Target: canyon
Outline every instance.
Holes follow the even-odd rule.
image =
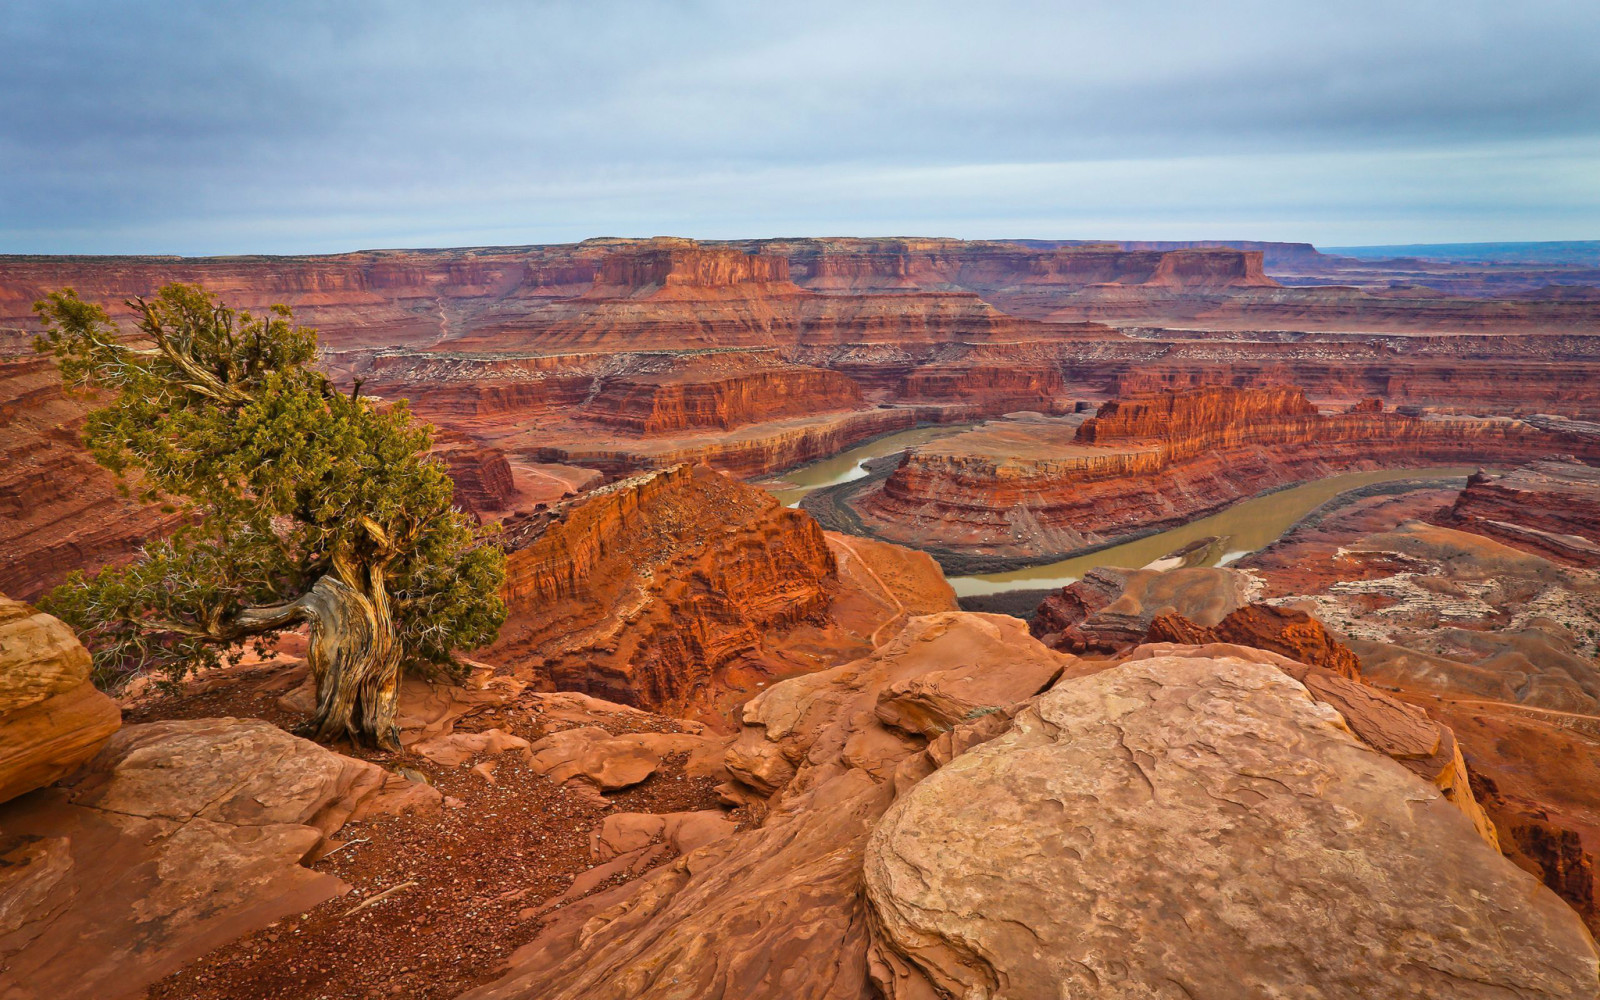
[[[1060,554],[1189,519],[1241,499],[1299,481],[1359,470],[1458,463],[1511,463],[1544,456],[1569,455],[1600,460],[1600,428],[1587,422],[1401,413],[1385,409],[1377,398],[1325,415],[1298,387],[1210,387],[1161,392],[1106,402],[1093,417],[999,421],[911,450],[885,480],[848,501],[869,530],[889,540],[919,539],[924,547],[1005,556]]]
[[[1346,406],[1367,398],[1441,414],[1530,418],[1592,414],[1600,367],[1600,300],[1535,298],[1497,265],[1358,262],[1294,244],[1170,245],[1020,241],[824,239],[705,242],[605,239],[560,246],[391,251],[294,258],[0,258],[0,411],[8,421],[0,503],[6,503],[0,588],[34,598],[74,569],[127,557],[142,538],[173,528],[170,515],[132,504],[72,446],[86,402],[65,396],[28,346],[35,331],[31,302],[66,285],[126,320],[124,300],[174,280],[200,282],[234,306],[258,311],[282,301],[319,332],[335,377],[369,394],[410,400],[417,412],[450,434],[468,503],[488,515],[512,496],[559,498],[579,467],[614,476],[698,461],[746,478],[774,475],[880,435],[927,424],[966,423],[1023,411],[1060,415],[1115,398],[1200,386],[1298,385],[1324,406]],[[1120,297],[1122,313],[1088,316],[1085,297]],[[1431,273],[1453,289],[1401,294],[1384,281],[1415,289]],[[1576,289],[1582,270],[1553,268],[1549,280]],[[1318,277],[1348,285],[1296,285]],[[1222,302],[1233,318],[1203,312]]]
[[[1600,989],[1596,857],[1600,842],[1600,303],[1592,264],[1353,258],[1281,243],[663,238],[287,258],[0,258],[0,842],[0,996],[247,1000],[264,995],[509,1000],[579,997],[897,998],[1192,994],[1594,997]],[[341,390],[408,404],[435,428],[431,450],[506,555],[506,626],[451,679],[409,674],[401,685],[398,753],[292,735],[317,706],[304,635],[294,633],[180,684],[95,691],[86,653],[62,623],[28,605],[72,573],[130,558],[185,517],[126,493],[78,444],[93,399],[70,394],[30,344],[33,299],[68,285],[126,322],[124,300],[173,280],[196,281],[243,309],[283,302],[320,331],[326,369]],[[1268,492],[1345,473],[1449,467],[1333,493],[1264,548],[1209,537],[1133,565],[1103,561],[1046,593],[1005,595],[1016,616],[965,611],[940,565],[1027,565],[1150,534]],[[914,428],[921,444],[896,444],[787,506],[790,470]]]

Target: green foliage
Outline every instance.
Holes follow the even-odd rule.
[[[453,667],[452,651],[491,642],[506,614],[498,593],[504,574],[503,555],[468,517],[452,508],[453,484],[441,463],[422,455],[431,444],[431,428],[414,423],[404,400],[388,406],[338,391],[316,367],[315,331],[294,326],[288,309],[277,305],[265,319],[223,308],[199,287],[173,284],[139,307],[142,343],[121,339],[103,310],[65,289],[35,305],[46,329],[36,348],[53,354],[68,385],[111,397],[87,419],[84,440],[96,459],[143,499],[162,501],[189,515],[189,524],[170,538],[147,546],[138,562],[87,576],[76,574],[47,598],[45,607],[77,628],[95,653],[97,677],[107,685],[149,671],[173,682],[227,654],[247,638],[232,621],[241,609],[292,601],[330,571],[388,597],[402,654],[414,666]]]

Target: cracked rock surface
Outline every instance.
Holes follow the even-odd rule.
[[[871,910],[873,976],[889,998],[1178,997],[1596,997],[1597,961],[1593,942],[1573,910],[1489,847],[1435,787],[1352,738],[1339,715],[1278,668],[1241,659],[1156,656],[1062,682],[1019,711],[1009,731],[957,757],[899,797],[876,826],[865,852],[865,887]]]

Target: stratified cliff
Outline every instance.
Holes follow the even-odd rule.
[[[29,357],[0,361],[0,591],[23,600],[33,600],[77,569],[93,570],[134,553],[144,538],[170,531],[180,523],[178,516],[121,494],[111,473],[96,464],[79,440],[88,403],[65,392],[50,360]]]
[[[846,376],[819,368],[780,364],[760,356],[710,354],[692,356],[668,371],[619,376],[606,382],[604,390],[581,410],[582,415],[606,425],[639,435],[660,435],[713,429],[728,430],[749,424],[831,411],[854,410],[864,405],[860,387]]]
[[[1082,425],[1044,421],[995,423],[913,450],[881,486],[852,501],[872,529],[892,540],[949,548],[1020,555],[1067,551],[1093,541],[1179,521],[1285,484],[1349,471],[1468,462],[1518,462],[1543,456],[1577,454],[1600,459],[1600,435],[1583,422],[1411,416],[1362,404],[1340,413],[1322,414],[1299,389],[1209,387],[1110,402]]]
[[[715,722],[717,706],[769,679],[869,650],[882,626],[907,614],[953,607],[953,597],[930,558],[870,542],[840,542],[850,565],[842,569],[831,542],[807,514],[780,506],[769,494],[701,466],[684,465],[625,478],[542,512],[512,519],[506,524],[508,621],[497,644],[483,654],[548,688],[581,691],[632,705],[700,714]]]
[[[1568,565],[1600,568],[1600,468],[1577,463],[1548,461],[1532,463],[1503,474],[1481,472],[1472,476],[1453,504],[1434,517],[1438,524],[1491,537]]]

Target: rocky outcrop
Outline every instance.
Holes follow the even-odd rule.
[[[539,936],[514,956],[503,978],[465,995],[472,999],[560,1000],[692,996],[709,1000],[869,998],[867,912],[861,893],[861,868],[866,838],[900,786],[957,755],[974,741],[1004,728],[1007,706],[1030,696],[1073,662],[1031,641],[1015,619],[954,613],[913,619],[903,632],[865,659],[773,685],[744,708],[744,727],[726,760],[738,780],[728,791],[765,817],[757,826],[712,842],[670,866],[552,912]],[[915,697],[918,704],[944,703],[956,716],[897,715],[888,706]],[[939,700],[912,693],[918,679],[952,692]],[[949,731],[931,738],[885,721],[885,714],[928,729]]]
[[[1231,995],[1241,980],[1255,992],[1384,995],[1461,987],[1457,995],[1590,996],[1596,975],[1595,947],[1572,912],[1492,849],[1438,789],[1356,741],[1334,710],[1313,700],[1272,654],[1226,647],[1164,651],[1109,669],[1047,650],[1004,616],[945,614],[916,619],[866,659],[775,685],[745,706],[742,729],[727,752],[725,796],[749,809],[755,825],[730,832],[723,825],[675,863],[548,911],[538,937],[513,956],[503,977],[466,994],[467,1000],[552,1000],[696,996],[711,1000],[966,996],[1050,997],[1079,984],[1116,996],[1171,979],[1202,994]],[[600,823],[591,840],[597,856],[671,834],[673,819],[620,817]],[[1285,895],[1339,899],[1339,906],[1284,904]],[[1116,921],[1095,920],[1089,905],[1125,908]],[[1098,939],[1105,927],[1118,928],[1114,947]],[[1395,961],[1367,961],[1378,950]]]
[[[1569,565],[1600,568],[1600,468],[1576,462],[1537,462],[1503,474],[1480,472],[1472,476],[1452,506],[1436,515],[1435,520],[1442,525],[1491,537]]]
[[[64,778],[93,756],[122,724],[118,706],[90,683],[90,656],[64,622],[0,595],[0,803]]]
[[[995,423],[912,450],[882,486],[852,501],[868,527],[890,540],[1001,555],[1065,553],[1098,540],[1180,522],[1262,492],[1304,480],[1372,469],[1490,461],[1522,461],[1542,455],[1576,454],[1600,459],[1600,435],[1581,422],[1420,416],[1366,410],[1322,415],[1298,389],[1209,387],[1105,404],[1096,416],[1079,424],[1071,420]]]
[[[463,435],[447,432],[436,436],[432,454],[444,462],[455,487],[454,498],[456,506],[474,513],[483,514],[511,509],[517,501],[518,493],[512,470],[503,452],[496,449],[479,446]]]
[[[823,614],[835,587],[836,564],[820,529],[807,515],[781,507],[770,495],[704,468],[684,465],[619,481],[537,516],[508,522],[508,576],[505,593],[511,615],[495,648],[495,657],[532,673],[548,685],[646,707],[679,709],[710,698],[713,676],[736,658],[757,651],[766,634]]]
[[[126,727],[69,784],[0,806],[0,959],[8,999],[45,1000],[68,997],[129,998],[142,995],[145,986],[225,942],[349,890],[340,879],[300,866],[347,819],[400,808],[439,808],[439,796],[370,764],[342,756],[259,721],[226,718],[153,723]]]
[[[1591,996],[1595,990],[1596,952],[1577,916],[1478,838],[1471,824],[1432,787],[1356,742],[1333,711],[1307,697],[1306,688],[1274,667],[1235,659],[1156,656],[1058,685],[1020,711],[1008,731],[926,778],[890,807],[866,847],[865,888],[872,907],[874,979],[886,997],[1154,996],[1165,990],[1192,996]]]
[[[1292,432],[1300,427],[1295,418],[1317,417],[1319,412],[1300,389],[1283,386],[1242,391],[1228,387],[1208,387],[1182,392],[1166,392],[1147,397],[1110,401],[1076,430],[1075,439],[1079,444],[1108,446],[1127,441],[1157,441],[1164,445],[1163,456],[1168,462],[1189,458],[1202,451],[1262,439],[1280,424]]]
[[[1360,662],[1356,654],[1334,637],[1321,622],[1300,610],[1263,604],[1250,604],[1231,612],[1214,626],[1201,625],[1176,612],[1162,615],[1152,620],[1144,641],[1202,645],[1210,643],[1226,643],[1268,650],[1305,664],[1327,670],[1352,681],[1360,681]]]
[[[1444,797],[1467,817],[1482,840],[1497,850],[1502,847],[1499,831],[1475,793],[1464,757],[1453,731],[1422,711],[1351,677],[1319,665],[1312,665],[1251,643],[1214,643],[1185,641],[1178,644],[1157,642],[1141,645],[1128,654],[1130,661],[1159,656],[1205,657],[1210,656],[1234,657],[1269,663],[1305,685],[1312,698],[1337,710],[1351,732],[1364,744],[1390,758],[1440,790]],[[1204,629],[1174,615],[1162,621],[1199,632]]]
[[[1054,648],[1072,652],[1119,652],[1145,639],[1158,619],[1175,615],[1202,626],[1217,624],[1249,600],[1256,586],[1249,576],[1236,570],[1219,567],[1185,567],[1165,571],[1150,569],[1131,570],[1100,566],[1043,600],[1030,623],[1031,633]]]

